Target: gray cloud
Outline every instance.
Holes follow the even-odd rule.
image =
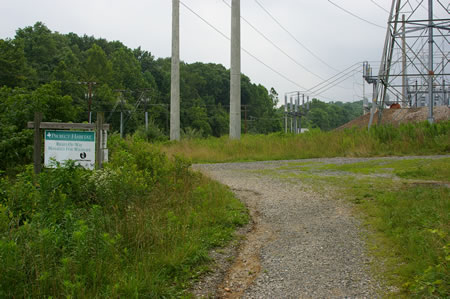
[[[131,0],[127,1],[111,0],[79,0],[75,1],[61,0],[3,0],[0,5],[2,16],[0,20],[0,38],[13,37],[16,29],[32,25],[37,21],[42,21],[52,30],[64,33],[72,32],[121,41],[129,47],[134,48],[139,46],[159,57],[166,57],[170,55],[171,0]],[[317,55],[337,69],[343,69],[357,62],[365,60],[379,60],[383,46],[385,31],[358,20],[338,9],[325,0],[283,0],[279,1],[267,0],[259,0],[295,37]],[[188,63],[197,61],[220,63],[229,66],[229,42],[213,30],[182,6],[181,10],[181,58]],[[325,79],[337,73],[316,59],[275,24],[253,0],[241,0],[241,14],[280,47],[297,61]],[[248,25],[242,22],[242,45],[253,54],[294,81],[308,88],[318,84],[320,80],[299,67],[251,29]],[[243,52],[242,57],[242,71],[254,81],[268,87],[273,87],[280,93],[300,89],[271,71]],[[230,10],[221,0],[182,0],[186,4],[228,36],[230,31]],[[387,22],[387,14],[368,0],[333,0],[362,17],[381,25]],[[350,101],[359,99],[362,94],[362,79],[360,73],[323,95],[328,99]],[[390,8],[390,0],[376,0],[384,8]]]

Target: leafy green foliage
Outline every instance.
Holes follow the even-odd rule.
[[[30,75],[31,69],[28,67],[24,52],[23,45],[20,41],[0,40],[0,69],[2,70],[0,74],[0,86],[14,87],[23,85],[28,75]]]
[[[225,244],[231,237],[235,227],[246,223],[247,217],[244,207],[226,188],[191,171],[189,161],[181,158],[170,160],[155,147],[141,140],[123,140],[114,135],[110,139],[111,161],[101,170],[90,171],[74,166],[73,162],[50,169],[46,169],[38,176],[33,175],[32,166],[11,181],[0,177],[0,297],[70,297],[83,298],[140,297],[161,298],[187,296],[185,290],[192,279],[205,270],[208,259],[208,249]]]
[[[359,101],[351,103],[334,102],[326,103],[314,98],[310,104],[310,109],[304,119],[304,127],[319,128],[326,131],[329,130],[334,129],[362,115],[362,101]]]
[[[71,97],[62,95],[62,91],[61,84],[57,82],[43,85],[32,92],[29,92],[24,89],[13,89],[6,87],[0,88],[0,153],[3,158],[0,161],[0,169],[12,168],[18,166],[31,162],[32,144],[32,131],[27,129],[27,122],[34,120],[34,111],[42,111],[44,115],[43,121],[68,121],[73,120],[77,112]]]
[[[60,96],[72,98],[72,108],[75,112],[69,121],[82,122],[87,120],[88,103],[87,98],[88,86],[87,82],[96,82],[92,87],[92,111],[107,111],[107,119],[115,131],[119,130],[120,111],[126,112],[125,134],[133,134],[143,123],[143,109],[149,111],[156,126],[164,130],[164,134],[168,135],[168,110],[170,99],[170,58],[156,59],[151,53],[140,48],[130,49],[118,41],[110,42],[90,36],[79,36],[73,33],[63,35],[52,31],[40,22],[18,30],[13,40],[0,40],[0,64],[2,71],[0,75],[0,88],[5,87],[13,88],[10,93],[21,94],[33,93],[44,85],[60,83]],[[182,128],[190,128],[202,131],[204,136],[214,135],[218,137],[228,132],[229,78],[229,71],[223,65],[198,63],[189,64],[181,62],[181,104]],[[248,131],[258,133],[269,133],[280,129],[280,119],[268,121],[269,118],[277,118],[275,106],[277,99],[276,90],[269,91],[261,85],[253,84],[248,77],[242,75],[242,104],[248,107],[248,119],[254,120],[249,124]],[[46,109],[37,104],[33,109]],[[29,117],[20,121],[25,122],[33,120]],[[115,91],[122,90],[122,97]],[[20,131],[25,128],[19,126],[16,130]],[[146,98],[148,106],[142,103]],[[38,98],[46,96],[42,92]],[[0,101],[5,101],[3,93]],[[123,103],[119,105],[119,99],[123,99]],[[46,117],[50,119],[58,119],[58,117]],[[61,112],[56,110],[54,114]]]
[[[158,142],[165,141],[168,139],[167,137],[162,130],[158,127],[153,119],[151,119],[148,124],[148,129],[144,126],[139,127],[134,134],[133,137],[136,138],[142,139],[151,142]]]

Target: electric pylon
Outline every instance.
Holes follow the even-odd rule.
[[[386,107],[396,103],[400,104],[404,108],[429,106],[428,121],[433,123],[433,106],[449,105],[448,94],[450,90],[448,86],[448,78],[450,74],[449,58],[450,50],[450,5],[441,0],[393,0],[387,24],[387,30],[380,68],[375,84],[374,90],[373,105],[378,106],[380,119],[382,110]],[[375,110],[371,109],[371,119]]]

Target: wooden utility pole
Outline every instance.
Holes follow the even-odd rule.
[[[34,173],[38,175],[41,171],[41,167],[42,145],[42,138],[41,134],[40,127],[42,120],[42,113],[40,112],[35,112],[34,119],[34,147],[33,151],[34,169]]]
[[[96,82],[91,81],[87,82],[78,82],[78,84],[83,84],[88,86],[88,93],[86,94],[85,95],[88,101],[88,122],[91,123],[92,121],[92,114],[91,109],[92,105],[93,89],[93,85],[95,85],[98,83]]]
[[[101,169],[103,165],[103,150],[102,146],[103,142],[103,131],[104,117],[104,113],[102,112],[98,112],[97,114],[96,127],[96,167],[97,169]]]

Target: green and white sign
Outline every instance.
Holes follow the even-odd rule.
[[[61,131],[45,130],[45,144],[44,163],[46,167],[54,167],[52,160],[56,160],[58,162],[63,163],[68,160],[72,160],[76,162],[76,164],[88,169],[94,169],[95,165],[95,132],[85,131]]]

